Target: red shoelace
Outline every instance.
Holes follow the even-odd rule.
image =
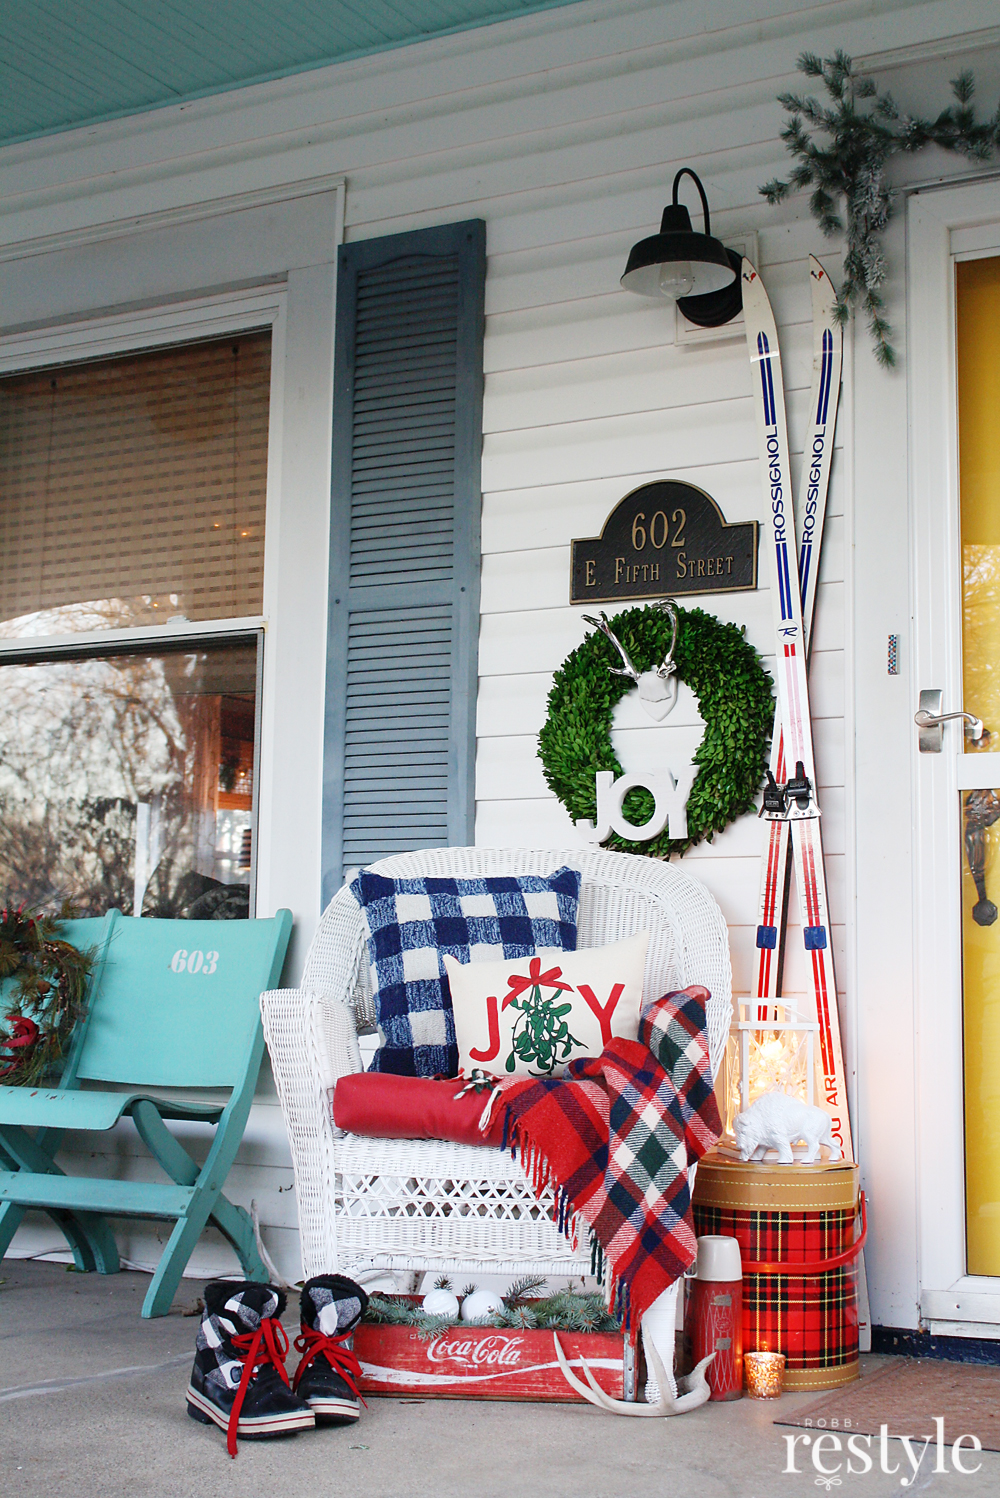
[[[270,1317],[262,1319],[256,1332],[231,1337],[233,1347],[244,1354],[242,1378],[230,1413],[227,1431],[227,1448],[231,1457],[237,1456],[237,1436],[239,1417],[248,1387],[259,1367],[270,1364],[276,1368],[285,1384],[290,1385],[284,1362],[289,1350],[288,1338],[280,1321]]]
[[[302,1323],[300,1336],[295,1339],[294,1346],[303,1356],[295,1373],[292,1388],[296,1390],[307,1367],[319,1356],[325,1356],[353,1393],[367,1407],[366,1402],[359,1392],[357,1382],[361,1375],[361,1366],[349,1343],[352,1332],[348,1331],[332,1337]]]

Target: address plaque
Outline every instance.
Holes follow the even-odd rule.
[[[572,540],[571,603],[609,602],[682,595],[751,590],[757,587],[758,522],[728,523],[716,502],[704,490],[680,480],[646,483],[625,496],[610,513],[599,537]]]

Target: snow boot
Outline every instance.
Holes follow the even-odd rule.
[[[360,1418],[358,1384],[362,1369],[353,1351],[353,1331],[367,1307],[368,1297],[365,1291],[352,1280],[339,1275],[319,1275],[307,1281],[301,1293],[301,1334],[293,1344],[303,1355],[293,1379],[293,1389],[311,1408],[318,1424],[350,1424]]]
[[[204,1424],[214,1423],[226,1432],[229,1455],[236,1457],[237,1437],[262,1439],[312,1428],[316,1420],[308,1404],[291,1390],[284,1364],[290,1344],[279,1319],[287,1304],[284,1293],[273,1286],[236,1280],[211,1281],[204,1290],[205,1307],[196,1340],[196,1356],[187,1395],[188,1416]]]

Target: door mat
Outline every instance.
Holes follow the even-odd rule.
[[[823,1396],[793,1414],[776,1418],[774,1424],[879,1435],[881,1425],[887,1425],[889,1435],[936,1440],[935,1417],[944,1418],[944,1440],[949,1446],[962,1434],[976,1435],[985,1450],[1000,1451],[1000,1369],[985,1366],[903,1358],[862,1377],[859,1381]]]

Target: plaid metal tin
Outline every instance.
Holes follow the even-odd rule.
[[[719,1205],[718,1182],[706,1181],[704,1194],[713,1199],[710,1203],[699,1199],[700,1172],[694,1195],[694,1217],[696,1233],[733,1235],[739,1242],[744,1263],[788,1263],[788,1273],[743,1273],[743,1351],[780,1351],[786,1354],[785,1389],[818,1389],[837,1386],[859,1376],[857,1258],[822,1273],[796,1274],[795,1268],[834,1258],[848,1251],[855,1242],[857,1180],[852,1172],[853,1197],[851,1206],[808,1205],[808,1181],[795,1183],[804,1189],[794,1208],[760,1206],[761,1176],[746,1175],[746,1195],[759,1200],[749,1205],[738,1202],[740,1179],[727,1164],[726,1205]],[[815,1176],[818,1197],[829,1197],[829,1183]],[[783,1173],[795,1171],[797,1167],[783,1167]]]

